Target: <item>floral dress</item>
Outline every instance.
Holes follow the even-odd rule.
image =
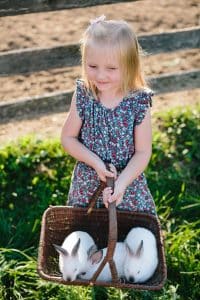
[[[134,128],[141,123],[145,115],[147,109],[151,104],[152,91],[148,90],[139,90],[136,92],[129,92],[115,108],[106,108],[102,103],[95,99],[92,95],[86,88],[82,80],[76,80],[76,104],[78,113],[82,121],[82,125],[79,136],[79,141],[85,145],[90,150],[98,155],[104,162],[109,161],[115,166],[119,173],[124,169],[134,153]],[[69,192],[67,205],[78,207],[84,207],[88,206],[89,200],[100,183],[97,173],[94,169],[82,162],[77,162],[73,171],[71,184]],[[141,173],[126,189],[123,200],[117,208],[121,210],[144,212],[152,214],[156,214],[154,201],[148,187],[144,173]],[[103,207],[102,195],[98,197],[97,207]]]

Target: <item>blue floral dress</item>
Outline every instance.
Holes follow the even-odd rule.
[[[145,115],[147,109],[151,104],[152,91],[148,90],[139,90],[136,92],[129,92],[115,108],[107,108],[100,102],[94,98],[90,92],[86,89],[83,80],[76,80],[76,104],[78,113],[82,121],[82,125],[79,136],[79,140],[90,150],[97,154],[103,161],[110,161],[119,171],[124,169],[134,153],[134,128],[141,123]],[[97,173],[94,169],[82,162],[77,162],[73,171],[71,184],[69,192],[67,205],[78,207],[84,207],[88,206],[89,200],[100,183]],[[148,188],[146,179],[143,172],[127,187],[121,204],[117,206],[118,209],[123,210],[135,211],[156,214],[154,201]],[[97,207],[103,207],[102,195],[98,198]]]

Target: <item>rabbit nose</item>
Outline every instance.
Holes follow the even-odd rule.
[[[71,277],[67,277],[66,279],[67,281],[71,281]]]
[[[129,277],[129,282],[134,283],[135,281],[134,277],[132,276]]]

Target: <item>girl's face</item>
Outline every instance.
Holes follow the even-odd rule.
[[[112,48],[108,46],[103,47],[99,46],[89,45],[86,50],[86,59],[85,66],[87,79],[94,84],[100,93],[101,92],[117,93],[121,90],[122,82],[122,74],[120,65],[118,57],[116,51],[112,51]]]

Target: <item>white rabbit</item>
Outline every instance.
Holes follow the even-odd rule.
[[[98,250],[93,239],[88,233],[81,231],[74,231],[66,237],[62,245],[63,246],[53,245],[59,254],[59,268],[64,280],[68,281],[72,281],[76,280],[78,276],[82,273],[86,272],[89,263],[89,259],[92,254]]]
[[[88,269],[85,274],[81,274],[80,273],[79,278],[83,279],[90,280],[100,265],[107,252],[107,248],[105,248],[97,251],[93,253],[90,257],[90,265]],[[115,249],[113,259],[115,263],[117,270],[119,279],[120,278],[124,277],[124,273],[123,273],[125,254],[126,254],[125,247],[124,243],[120,242],[118,242]],[[99,275],[97,279],[97,281],[111,281],[112,279],[109,263],[108,264],[107,262],[102,271]]]
[[[155,236],[151,231],[142,227],[137,227],[132,229],[131,229],[126,238],[124,242],[126,247],[126,255],[124,267],[124,273],[126,280],[132,283],[141,283],[146,281],[151,278],[155,271],[158,264],[158,254]]]

